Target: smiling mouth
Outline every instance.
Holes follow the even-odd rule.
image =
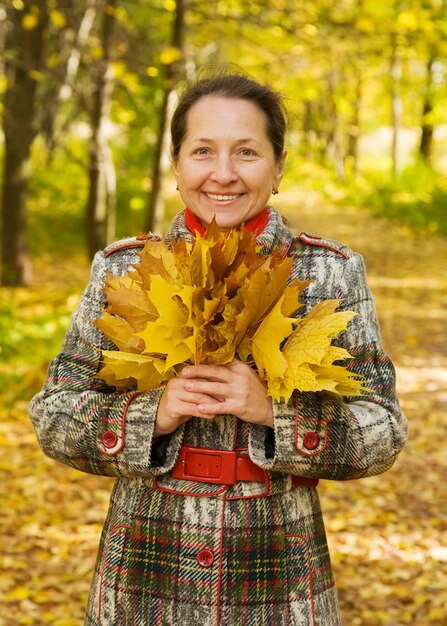
[[[236,199],[240,197],[241,194],[216,194],[206,193],[206,196],[212,200],[219,201],[231,201]]]

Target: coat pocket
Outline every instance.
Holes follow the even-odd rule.
[[[139,516],[130,524],[116,525],[110,531],[105,542],[100,573],[98,619],[100,626],[148,626],[155,624],[162,626],[180,626],[184,624],[209,624],[209,607],[214,605],[218,594],[219,562],[216,541],[216,533],[202,528],[196,523],[188,524],[156,517]],[[163,498],[172,497],[162,493]]]
[[[307,540],[302,535],[289,533],[285,535],[286,547],[287,568],[288,608],[290,615],[290,626],[315,626],[316,622],[315,618],[314,597],[312,579],[312,570],[310,552]]]
[[[148,521],[139,519],[131,525],[115,525],[108,535],[105,547],[100,578],[99,605],[99,625],[104,626],[140,626],[158,623],[166,626],[175,623],[171,610],[176,593],[176,574],[178,565],[173,548],[179,541],[171,536],[166,528],[164,536],[160,534],[161,540],[157,540]],[[170,552],[171,558],[168,562],[166,550]]]
[[[126,570],[127,566],[125,560],[126,548],[128,541],[131,527],[128,525],[115,525],[110,531],[107,538],[104,550],[100,578],[98,606],[99,622],[101,626],[108,626],[116,623],[120,623],[124,626],[132,624],[125,618],[126,610],[126,596],[121,593],[117,594],[116,590],[123,587],[122,583],[122,579],[126,577]]]

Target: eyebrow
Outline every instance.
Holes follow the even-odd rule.
[[[240,143],[240,144],[249,142],[260,143],[255,138],[251,137],[246,137],[248,138],[244,138],[238,139],[237,138],[236,143]],[[191,140],[195,142],[206,143],[212,143],[216,140],[209,138],[204,137],[200,138],[193,139]]]

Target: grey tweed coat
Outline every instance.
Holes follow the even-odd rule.
[[[123,275],[135,261],[142,242],[135,238],[124,240],[95,255],[90,282],[72,319],[62,350],[52,363],[43,390],[32,399],[30,411],[40,444],[47,455],[82,471],[117,477],[104,527],[85,620],[87,626],[339,626],[340,617],[317,490],[307,486],[293,487],[292,476],[345,480],[380,474],[390,468],[407,439],[406,421],[396,398],[394,367],[381,348],[377,320],[361,257],[336,242],[306,234],[294,237],[276,211],[270,207],[268,225],[258,239],[264,254],[278,248],[295,258],[290,278],[313,281],[301,298],[304,304],[298,316],[325,298],[342,298],[342,307],[360,313],[336,342],[354,355],[350,368],[366,377],[371,392],[367,397],[338,399],[326,393],[296,393],[289,403],[274,403],[274,429],[242,422],[232,415],[221,415],[211,422],[194,418],[153,445],[154,422],[163,387],[147,392],[118,392],[93,377],[100,365],[101,350],[114,348],[91,321],[100,316],[105,304],[102,286],[106,270]],[[183,444],[224,450],[245,449],[254,463],[267,471],[267,482],[239,482],[229,487],[175,479],[170,474]],[[174,220],[168,236],[190,238],[182,212]]]

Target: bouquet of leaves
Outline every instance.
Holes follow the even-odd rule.
[[[302,391],[327,391],[340,395],[359,395],[366,391],[361,378],[335,362],[352,358],[346,350],[332,345],[332,340],[345,329],[356,313],[349,311],[336,311],[340,304],[338,299],[319,302],[306,316],[298,318],[292,316],[301,306],[298,298],[309,282],[296,280],[288,284],[293,258],[282,258],[276,251],[267,256],[261,256],[254,235],[242,228],[222,233],[213,221],[202,238],[199,234],[192,243],[172,240],[169,247],[164,241],[147,241],[139,255],[141,260],[122,278],[108,273],[104,286],[108,307],[95,323],[119,350],[103,351],[103,366],[97,377],[120,390],[135,388],[144,391],[157,387],[172,378],[187,363],[209,363],[228,364],[235,358],[255,366],[271,397],[277,400],[288,400],[295,389]]]

